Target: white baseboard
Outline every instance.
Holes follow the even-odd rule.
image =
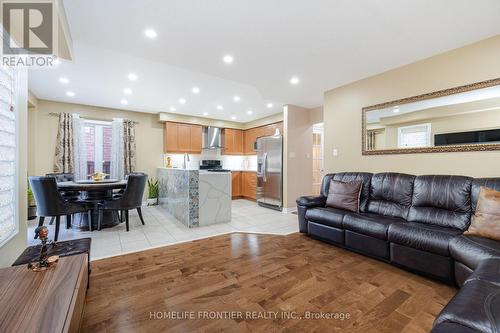
[[[282,210],[282,212],[288,214],[293,213],[297,211],[297,208],[295,207],[291,207],[287,208],[283,207]]]

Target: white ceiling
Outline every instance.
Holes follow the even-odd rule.
[[[313,107],[323,104],[323,91],[492,36],[500,34],[500,1],[496,0],[263,0],[148,0],[134,1],[112,0],[64,0],[74,46],[74,61],[50,70],[31,70],[30,75],[30,88],[39,98],[148,112],[168,111],[173,105],[179,113],[201,116],[206,111],[211,118],[230,120],[231,116],[237,116],[237,121],[248,121],[281,111],[281,105],[286,104]],[[154,28],[159,35],[154,41],[144,37],[145,28]],[[226,54],[232,54],[235,60],[232,65],[225,64],[221,58]],[[296,86],[289,85],[289,79],[296,74],[302,82]],[[126,75],[132,71],[140,77],[136,82],[129,82]],[[61,75],[71,80],[66,86],[57,81]],[[123,88],[131,88],[134,94],[124,97]],[[195,85],[202,90],[197,96],[190,91]],[[66,90],[74,91],[76,95],[70,98],[65,95]],[[234,95],[241,96],[241,103],[233,102]],[[186,98],[187,104],[179,105],[178,98]],[[123,97],[130,103],[126,106],[120,104]],[[273,110],[266,107],[268,102],[274,103]],[[218,104],[224,105],[224,110],[216,110]],[[255,113],[246,115],[249,108]]]

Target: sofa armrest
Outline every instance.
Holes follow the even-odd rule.
[[[325,207],[327,198],[322,196],[305,196],[298,198],[296,201],[297,205],[302,206],[307,208],[320,207]]]

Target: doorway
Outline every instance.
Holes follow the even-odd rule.
[[[323,123],[313,124],[313,152],[312,156],[313,164],[313,186],[312,190],[314,195],[319,195],[324,172],[323,155],[324,128]]]

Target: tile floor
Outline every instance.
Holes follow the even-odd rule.
[[[65,229],[64,217],[61,221],[59,240],[67,240],[88,237],[92,237],[91,260],[96,260],[117,255],[140,251],[213,236],[234,232],[260,233],[285,235],[298,231],[297,215],[284,213],[260,207],[254,202],[246,200],[234,200],[232,208],[232,221],[228,223],[190,229],[185,226],[160,207],[143,207],[143,214],[146,225],[142,226],[136,211],[130,211],[130,231],[126,232],[124,222],[114,227],[92,232],[81,232]],[[40,242],[33,239],[34,231],[38,223],[38,219],[28,222],[28,242],[31,246]],[[54,236],[54,225],[48,227],[50,235]]]

